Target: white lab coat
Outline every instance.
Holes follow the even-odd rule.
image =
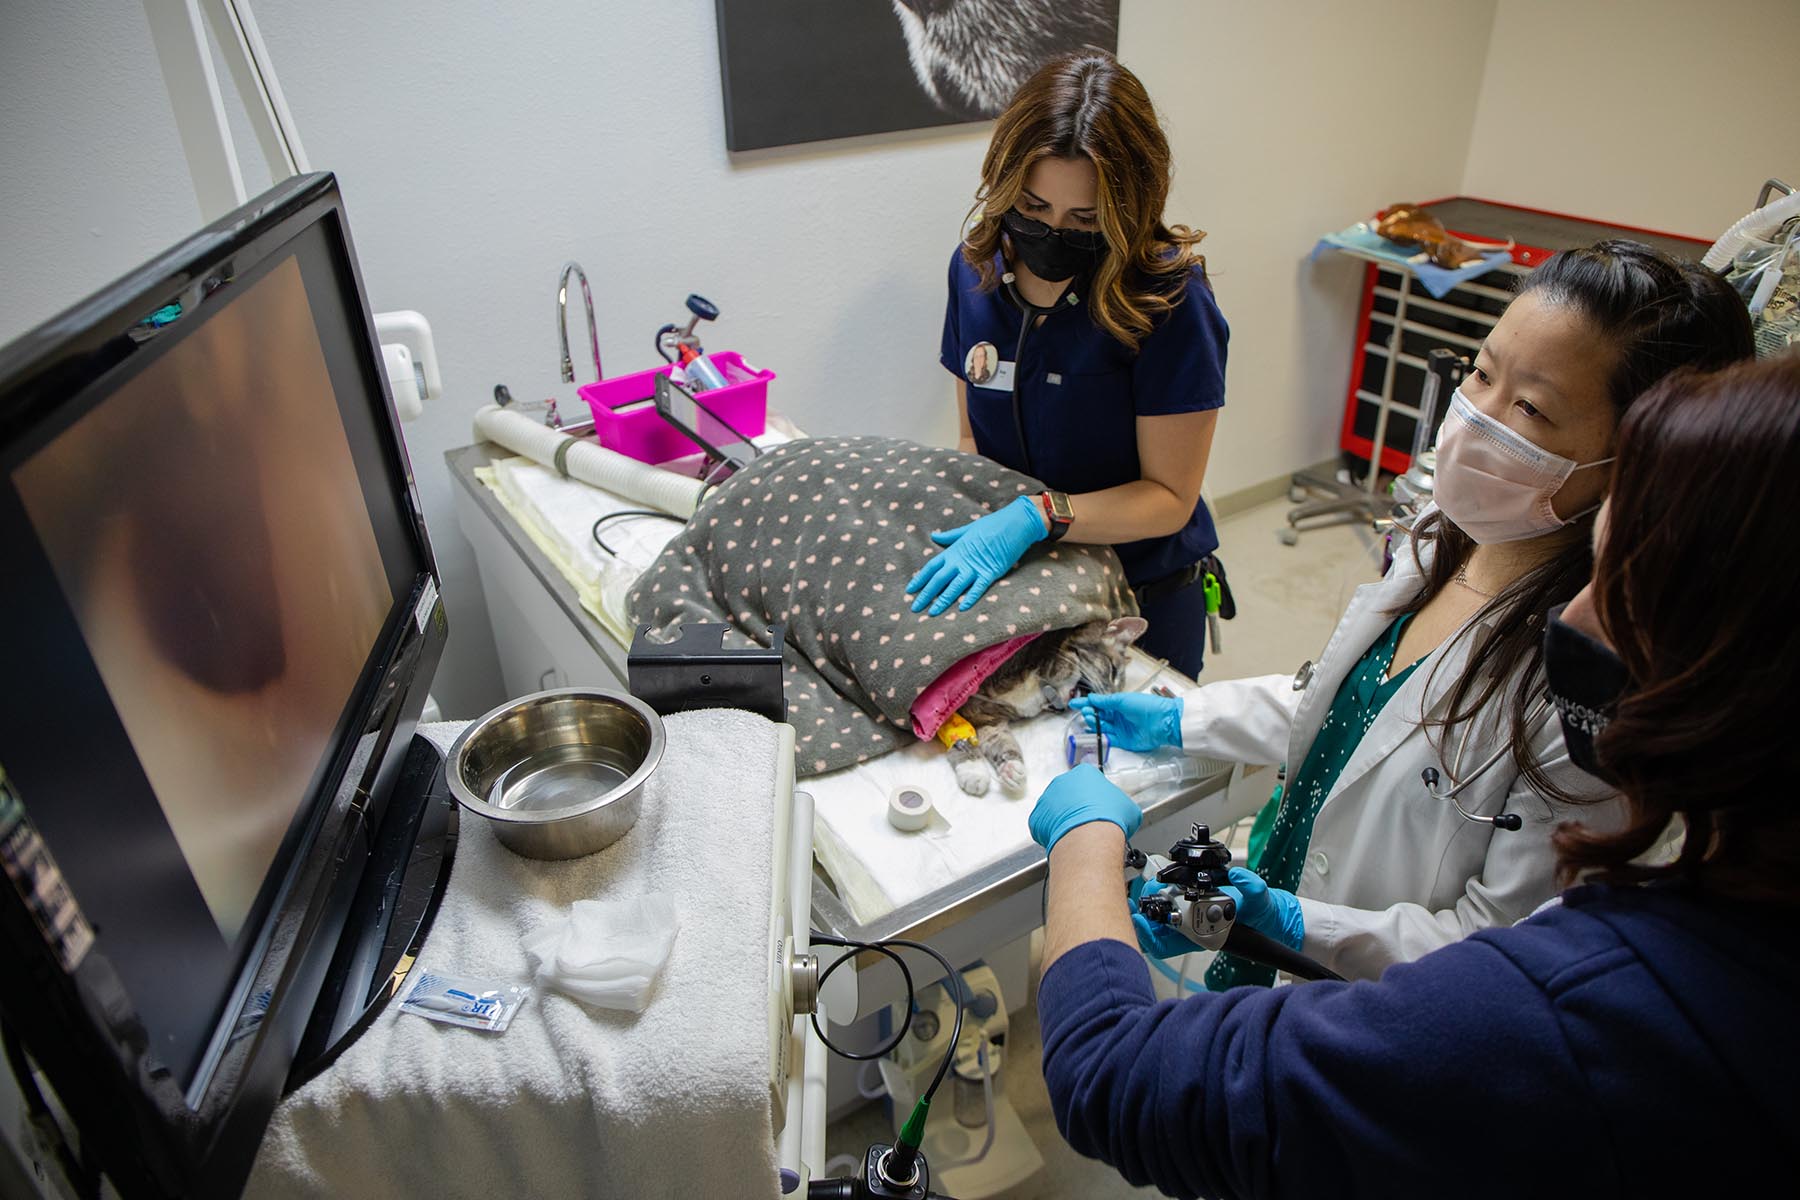
[[[1507,740],[1508,706],[1492,703],[1470,729],[1459,775],[1451,773],[1461,728],[1437,751],[1444,732],[1423,728],[1420,715],[1445,706],[1479,630],[1463,630],[1428,656],[1388,702],[1361,740],[1317,815],[1298,894],[1303,909],[1304,953],[1348,978],[1374,978],[1391,963],[1412,960],[1481,929],[1508,925],[1524,918],[1556,893],[1551,833],[1565,819],[1615,828],[1621,816],[1620,800],[1569,761],[1554,708],[1537,717],[1531,743],[1549,778],[1570,793],[1601,799],[1600,804],[1555,805],[1536,795],[1507,754],[1457,797],[1472,814],[1518,813],[1522,829],[1505,831],[1463,819],[1449,800],[1433,799],[1420,780],[1425,767],[1437,767],[1443,791],[1470,774]],[[1423,587],[1421,567],[1403,546],[1384,580],[1358,588],[1302,692],[1291,676],[1266,676],[1206,684],[1183,696],[1182,744],[1189,753],[1252,764],[1287,763],[1290,780],[1298,772],[1343,680],[1394,619],[1394,611]],[[1428,567],[1433,547],[1421,548]]]

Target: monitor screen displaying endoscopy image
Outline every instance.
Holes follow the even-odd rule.
[[[337,404],[299,261],[290,256],[217,310],[159,359],[61,432],[13,471],[13,484],[187,865],[225,943],[236,943],[395,600]]]
[[[0,989],[0,1019],[81,1135],[80,1159],[145,1195],[227,1196],[242,1190],[272,1109],[294,1080],[321,1070],[382,1011],[380,984],[424,934],[454,862],[455,821],[438,751],[415,731],[449,628],[435,566],[335,177],[323,172],[285,180],[0,348],[0,550],[8,618],[0,638],[0,774],[6,785],[0,888],[0,954],[17,986]]]

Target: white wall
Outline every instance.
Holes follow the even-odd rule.
[[[1794,120],[1795,55],[1800,49],[1800,4],[1793,0],[1588,0],[1499,0],[1464,176],[1465,193],[1711,240],[1750,208],[1764,179],[1774,175],[1800,185],[1800,125]]]
[[[1226,403],[1208,476],[1209,491],[1222,495],[1336,455],[1363,268],[1333,255],[1310,264],[1306,257],[1320,234],[1344,227],[1394,201],[1427,199],[1458,192],[1493,0],[1386,0],[1374,5],[1311,0],[1245,5],[1217,0],[1127,0],[1123,8],[1120,53],[1145,83],[1170,133],[1177,175],[1168,215],[1210,232],[1203,245],[1221,308],[1232,325]],[[1404,39],[1410,46],[1402,69],[1394,47]],[[1396,136],[1395,113],[1404,113],[1409,129]]]
[[[66,5],[47,0],[0,3],[0,268],[7,285],[0,289],[0,343],[4,343],[197,229],[199,214],[141,6],[121,0],[89,5]]]

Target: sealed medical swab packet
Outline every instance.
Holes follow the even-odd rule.
[[[467,977],[446,976],[428,972],[423,974],[410,986],[400,1009],[433,1020],[491,1032],[503,1032],[531,992],[530,986],[497,984],[492,981]]]

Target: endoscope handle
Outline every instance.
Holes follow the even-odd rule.
[[[1236,923],[1231,927],[1223,946],[1224,950],[1277,969],[1303,980],[1327,980],[1343,982],[1343,977],[1312,959],[1303,955],[1241,923]]]

